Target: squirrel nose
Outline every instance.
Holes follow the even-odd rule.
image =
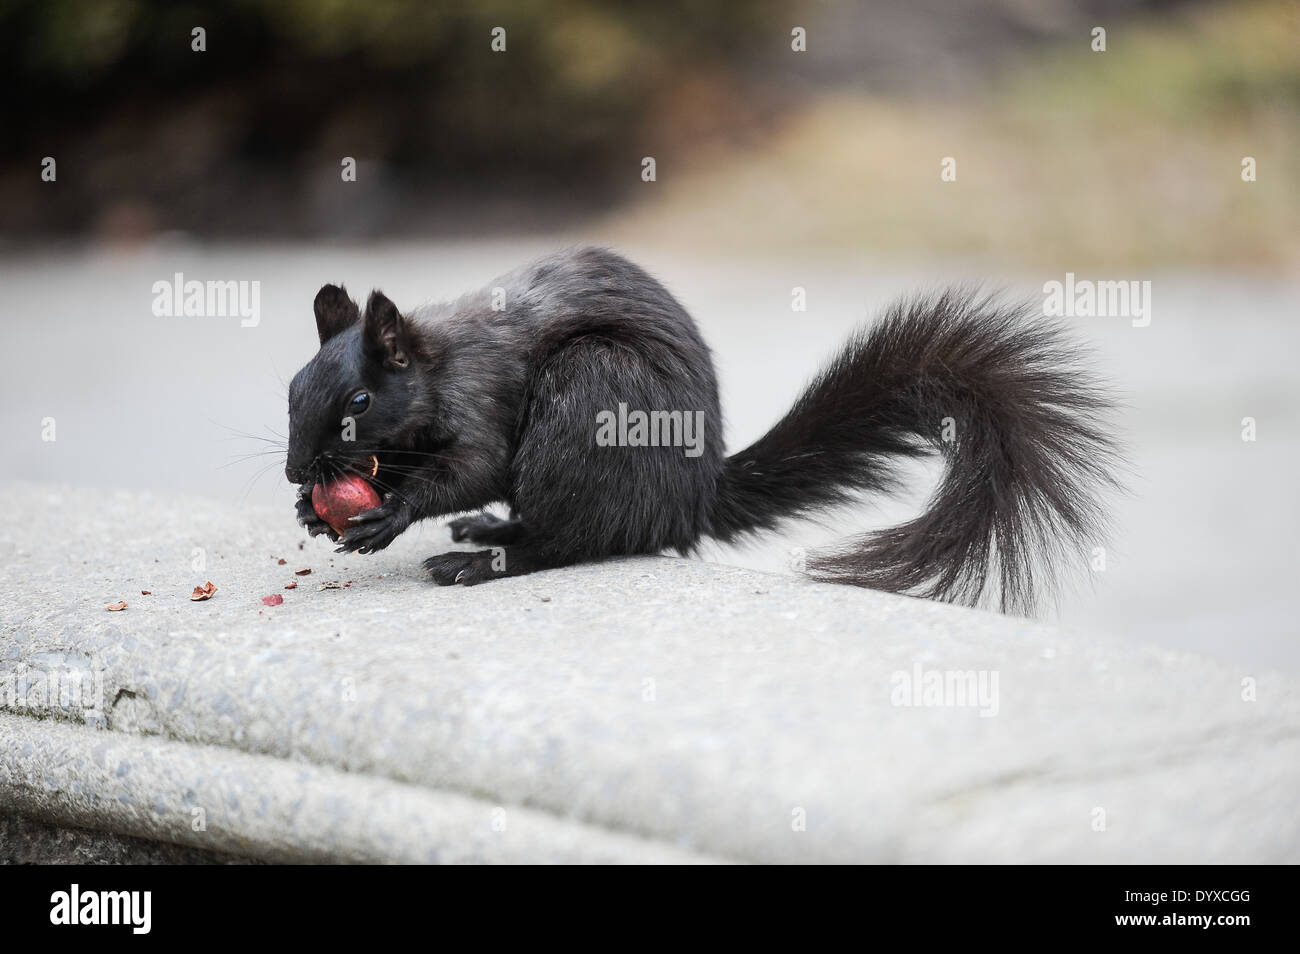
[[[291,464],[286,464],[285,471],[286,477],[290,483],[300,484],[306,482],[307,478],[307,472],[305,468]]]

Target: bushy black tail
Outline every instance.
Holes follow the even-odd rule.
[[[1032,315],[1031,309],[958,290],[893,305],[879,322],[857,333],[776,426],[751,446],[728,459],[713,516],[713,536],[724,541],[844,502],[860,491],[888,491],[898,485],[897,460],[939,451],[947,470],[924,514],[898,527],[864,535],[808,559],[814,578],[974,605],[986,600],[990,583],[1002,611],[1029,611],[1052,587],[1062,562],[1100,544],[1105,522],[1098,493],[1115,482],[1118,455],[1104,419],[1110,401],[1081,367],[1081,356],[1056,323]]]

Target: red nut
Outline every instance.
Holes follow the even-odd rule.
[[[380,496],[371,484],[359,475],[347,474],[329,483],[314,485],[312,492],[312,504],[315,511],[336,533],[343,535],[350,526],[349,519],[364,511],[378,506],[381,502]]]

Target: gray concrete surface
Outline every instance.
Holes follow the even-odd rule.
[[[0,714],[0,814],[266,860],[615,861],[947,861],[1294,862],[1300,859],[1300,700],[1292,677],[985,613],[700,561],[645,557],[445,590],[422,581],[417,560],[448,547],[444,528],[430,525],[375,557],[336,557],[323,541],[305,541],[284,508],[238,507],[184,494],[63,488],[28,482],[0,485],[12,511],[0,528],[0,673],[13,687]],[[970,672],[998,682],[980,702],[949,694],[902,706],[906,680]],[[208,579],[220,588],[211,601],[191,602],[190,589]]]
[[[0,714],[0,810],[53,825],[105,830],[131,839],[201,849],[208,855],[293,863],[526,863],[532,861],[564,863],[696,863],[700,855],[521,807],[504,808],[475,798],[403,784],[392,779],[302,764],[294,759],[248,755],[220,746],[183,744],[125,733],[99,733],[56,723]],[[0,840],[0,858],[33,850],[25,833],[13,848]],[[169,861],[192,863],[183,856]]]
[[[0,845],[5,846],[0,858],[0,865],[73,864],[167,864],[171,865],[232,864],[252,864],[257,862],[248,858],[108,832],[47,824],[21,816],[0,816]]]

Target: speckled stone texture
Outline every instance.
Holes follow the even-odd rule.
[[[244,858],[275,861],[756,861],[961,861],[1198,862],[1300,861],[1300,703],[1292,679],[975,611],[688,560],[641,558],[443,590],[421,580],[419,558],[449,548],[445,528],[430,526],[372,557],[337,557],[323,540],[304,541],[289,514],[178,497],[10,485],[4,493],[29,504],[0,529],[0,814]],[[980,699],[923,689],[966,672],[993,694]],[[210,579],[219,589],[209,602],[191,602],[191,588]],[[27,844],[0,826],[0,859]]]
[[[135,864],[201,865],[206,864],[247,864],[256,863],[246,858],[107,832],[54,826],[20,816],[0,817],[0,842],[5,848],[0,864],[26,865],[45,864],[87,864],[110,865]]]

